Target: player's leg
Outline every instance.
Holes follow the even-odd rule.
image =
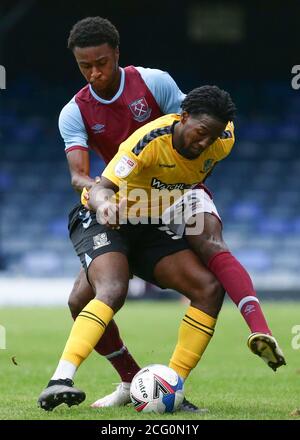
[[[86,397],[83,392],[74,388],[72,380],[79,366],[88,356],[100,339],[114,314],[123,305],[127,292],[129,277],[129,270],[127,258],[127,244],[117,231],[98,224],[95,214],[91,214],[79,204],[70,214],[69,228],[71,240],[85,270],[95,294],[95,298],[89,301],[77,317],[74,323],[60,361],[54,374],[48,385],[39,397],[38,402],[43,409],[50,410],[62,403],[66,403],[70,406],[81,402]]]
[[[187,298],[191,300],[191,305],[188,310],[186,315],[193,315],[190,319],[197,318],[201,315],[201,321],[204,326],[199,331],[195,326],[195,322],[191,320],[192,326],[182,321],[183,332],[186,333],[186,328],[190,327],[191,331],[179,338],[180,347],[177,347],[171,361],[170,366],[176,370],[181,377],[186,378],[187,376],[186,371],[194,367],[199,360],[210,340],[214,331],[215,322],[222,305],[225,292],[213,275],[199,260],[197,256],[189,250],[182,250],[169,256],[162,258],[156,265],[153,262],[152,254],[148,260],[144,253],[140,255],[139,263],[133,263],[138,275],[147,280],[156,282],[159,286],[177,290],[184,294]],[[185,399],[180,410],[191,412],[202,412],[202,410]],[[187,350],[193,350],[189,353],[185,352],[185,357],[188,356],[190,364],[184,367],[184,373],[182,366],[182,350],[185,350],[187,344]],[[99,400],[98,402],[102,401],[101,405],[95,402],[94,407],[109,406],[104,404],[107,397]],[[179,243],[177,242],[171,242],[171,246],[168,247],[167,253],[172,252],[172,245]],[[154,278],[151,274],[153,265],[155,266],[154,273]],[[128,402],[130,397],[128,389]],[[159,257],[154,256],[154,261]],[[183,321],[190,318],[185,317]],[[210,328],[206,328],[207,324]]]
[[[98,256],[90,262],[88,270],[88,276],[95,293],[95,298],[90,301],[79,314],[74,323],[60,360],[56,370],[46,389],[41,394],[38,401],[41,407],[46,410],[50,410],[62,403],[70,405],[78,404],[85,398],[85,394],[81,391],[73,387],[73,379],[77,370],[83,361],[88,357],[103,334],[108,324],[114,315],[122,306],[125,300],[128,288],[129,272],[127,257],[123,254],[119,252],[109,252]]]
[[[183,378],[187,377],[190,370],[196,365],[210,340],[213,333],[217,315],[221,307],[224,295],[224,291],[211,272],[201,263],[199,259],[188,247],[186,241],[171,233],[169,229],[162,225],[155,226],[151,225],[142,233],[139,242],[143,249],[143,253],[138,247],[131,261],[135,274],[146,280],[161,286],[177,290],[186,295],[191,301],[191,305],[188,309],[187,315],[182,322],[180,327],[178,343],[170,364]],[[180,410],[195,412],[203,412],[198,408],[185,399]]]
[[[245,269],[230,252],[222,237],[222,226],[220,218],[209,191],[203,186],[199,189],[189,191],[164,213],[164,220],[176,234],[182,235],[185,230],[185,236],[190,246],[221,283],[229,296],[237,306],[252,332],[248,340],[248,344],[251,350],[263,358],[271,368],[275,369],[285,363],[283,355],[276,341],[272,336],[262,311],[250,277]],[[193,227],[185,227],[189,220],[193,219]]]
[[[196,255],[189,250],[185,250],[169,255],[161,259],[156,265],[154,271],[155,280],[162,286],[176,290],[185,295],[191,302],[180,325],[177,345],[170,361],[170,366],[185,380],[191,371],[196,366],[205,350],[213,335],[217,317],[223,301],[224,295],[224,291],[222,287],[210,271],[201,263]]]
[[[218,313],[222,305],[225,292],[222,287],[211,273],[205,268],[194,254],[188,250],[176,253],[161,259],[155,268],[154,275],[160,285],[174,289],[184,294],[191,302],[179,327],[178,338],[177,344],[171,358],[169,366],[173,368],[185,381],[191,370],[196,367],[213,335]],[[180,409],[184,411],[200,413],[208,411],[207,409],[198,407],[184,399]]]
[[[265,318],[248,272],[236,258],[231,253],[223,239],[221,222],[217,216],[206,212],[204,215],[204,228],[202,233],[198,235],[186,235],[186,238],[191,248],[221,283],[231,299],[235,303],[249,327],[252,333],[248,340],[248,346],[254,353],[262,357],[269,366],[275,370],[286,362],[285,361],[282,352],[271,332]],[[196,216],[203,216],[202,212]]]
[[[120,392],[116,394],[109,399],[106,399],[106,404],[110,403],[111,404],[116,403],[123,404],[124,398],[123,388],[129,388],[129,384],[134,376],[140,369],[140,368],[125,346],[120,336],[118,327],[113,319],[108,325],[103,335],[94,348],[99,354],[106,357],[115,369],[118,372],[122,382],[118,388]],[[95,294],[91,286],[87,280],[85,272],[83,268],[81,268],[70,295],[68,304],[73,318],[75,320],[81,311],[95,296]],[[104,402],[98,401],[97,404],[103,406]]]

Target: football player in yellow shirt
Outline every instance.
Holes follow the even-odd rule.
[[[148,216],[152,216],[154,211],[159,213],[165,222],[176,235],[185,237],[190,246],[221,283],[242,314],[251,331],[247,343],[251,351],[260,356],[274,371],[285,363],[284,356],[271,332],[262,311],[250,277],[246,270],[230,252],[222,236],[222,222],[208,190],[202,183],[216,164],[230,153],[234,142],[234,126],[230,121],[221,135],[217,137],[221,119],[226,120],[220,109],[217,119],[210,118],[211,109],[218,100],[218,88],[204,86],[189,93],[182,104],[183,113],[179,115],[166,115],[138,130],[120,146],[119,151],[106,168],[102,175],[118,188],[122,188],[126,181],[126,196],[128,207],[128,214],[147,216],[146,211],[143,215],[142,195],[136,188],[142,189],[148,201]],[[174,194],[193,186],[199,189],[185,191],[184,195],[179,197]],[[199,102],[207,101],[205,114]],[[172,195],[176,202],[170,209],[170,199]],[[160,195],[167,190],[169,197]],[[165,211],[163,203],[169,204]],[[191,219],[195,225],[189,227]],[[213,97],[215,91],[215,103]]]
[[[233,125],[230,121],[221,135],[217,138],[220,121],[227,119],[220,113],[216,119],[210,117],[210,107],[215,105],[213,97],[207,98],[213,89],[218,96],[217,87],[204,86],[189,93],[182,104],[183,113],[179,115],[166,115],[138,130],[120,146],[119,151],[101,175],[119,188],[126,182],[126,197],[129,205],[128,214],[132,211],[130,204],[136,205],[136,188],[140,188],[147,192],[147,200],[151,201],[149,209],[158,211],[172,231],[181,237],[184,233],[189,245],[221,283],[242,314],[251,331],[247,342],[250,350],[261,357],[274,371],[285,363],[284,356],[271,332],[262,311],[249,274],[239,262],[230,252],[222,236],[222,223],[209,191],[201,184],[216,164],[230,153],[234,142],[234,132]],[[165,190],[172,194],[177,203],[165,211],[163,201],[169,202],[170,198],[159,196]],[[203,101],[207,92],[206,114],[202,114],[199,98],[201,95]],[[187,191],[183,196],[177,198],[174,193],[195,186],[199,189]],[[194,222],[194,226],[185,225],[191,220]],[[140,201],[137,208],[141,211]],[[136,207],[132,214],[137,212]],[[201,118],[195,116],[200,114]]]
[[[121,146],[120,151],[104,172],[100,184],[93,186],[89,192],[88,207],[96,212],[102,224],[98,224],[94,212],[91,216],[91,227],[87,235],[78,219],[82,216],[86,219],[86,213],[82,206],[73,212],[70,221],[70,234],[75,248],[86,270],[89,281],[93,287],[96,295],[81,312],[75,322],[58,366],[63,380],[50,382],[39,398],[40,406],[50,410],[61,403],[74,404],[84,400],[85,394],[73,386],[72,380],[78,367],[88,356],[101,337],[107,325],[115,314],[122,306],[126,298],[130,266],[136,275],[165,287],[179,291],[189,298],[191,303],[180,325],[178,341],[169,365],[183,378],[187,378],[192,369],[196,366],[213,334],[219,308],[213,308],[209,303],[207,289],[215,296],[217,285],[208,286],[200,262],[189,249],[186,241],[171,233],[169,229],[156,222],[164,207],[157,198],[157,188],[181,191],[204,179],[213,165],[228,154],[233,144],[233,127],[228,123],[232,120],[235,108],[228,93],[212,85],[193,90],[183,103],[183,112],[181,116],[173,115],[160,118],[137,131]],[[124,224],[117,225],[116,219],[110,220],[118,211],[118,205],[111,200],[111,194],[119,191],[121,182],[126,182],[126,198],[120,202],[128,201],[128,215]],[[136,191],[142,189],[147,196],[146,204],[141,205],[140,223],[135,224],[136,215],[130,217],[136,201]],[[285,362],[274,338],[275,348],[261,338],[257,341],[278,355],[276,368]],[[152,199],[154,190],[154,204]]]

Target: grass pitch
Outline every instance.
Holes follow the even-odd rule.
[[[220,314],[214,337],[199,364],[186,383],[186,395],[194,404],[210,409],[206,415],[201,415],[178,412],[172,415],[160,415],[138,414],[131,406],[98,410],[90,408],[89,404],[98,398],[113,391],[119,379],[109,363],[94,352],[80,368],[76,377],[76,386],[84,390],[88,397],[80,406],[69,408],[63,405],[48,413],[38,408],[36,402],[39,395],[53,373],[69,333],[72,323],[67,308],[8,308],[0,310],[0,322],[6,329],[6,350],[0,350],[0,419],[47,420],[102,420],[154,419],[173,420],[224,419],[300,419],[300,415],[292,415],[293,411],[300,409],[300,349],[292,349],[293,326],[300,325],[300,302],[290,303],[263,303],[263,308],[273,332],[285,354],[288,366],[281,368],[275,373],[259,358],[251,353],[246,345],[249,330],[232,302],[225,304]],[[142,366],[153,363],[162,363],[167,364],[176,342],[178,325],[187,306],[177,302],[128,302],[117,316],[117,322],[127,346]]]

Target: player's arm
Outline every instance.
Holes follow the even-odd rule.
[[[121,145],[118,152],[106,167],[102,174],[100,181],[92,186],[90,190],[82,196],[82,203],[92,210],[97,212],[97,217],[100,216],[101,223],[110,224],[115,224],[116,219],[125,207],[126,203],[126,198],[122,194],[124,189],[126,195],[126,186],[142,172],[144,168],[150,166],[157,158],[157,152],[154,146],[154,141],[149,142],[147,147],[140,149],[136,147],[140,145],[140,140],[136,135],[132,135]],[[116,204],[114,196],[116,192],[119,192],[120,203]],[[114,220],[109,219],[111,216]]]
[[[122,147],[106,167],[102,174],[101,179],[91,187],[88,192],[84,191],[82,195],[82,203],[89,209],[98,213],[101,219],[101,223],[112,224],[109,218],[114,216],[119,210],[119,208],[115,201],[114,195],[122,188],[124,183],[128,182],[132,177],[140,172],[143,167],[143,163],[132,151],[124,151]],[[122,198],[120,202],[122,204]]]
[[[119,191],[119,187],[110,180],[102,176],[90,189],[84,196],[86,201],[85,205],[91,210],[96,212],[97,217],[97,221],[102,224],[105,224],[113,228],[118,227],[120,217],[124,210],[126,205],[126,199],[121,200],[118,204],[113,196]]]
[[[71,183],[75,191],[81,192],[85,186],[88,190],[96,181],[89,176],[90,172],[90,163],[89,152],[84,150],[78,149],[74,149],[66,153],[71,177]]]
[[[217,139],[213,145],[213,153],[214,153],[216,157],[216,161],[219,161],[223,159],[230,154],[231,151],[235,142],[234,127],[234,126],[233,122],[229,122],[226,127],[220,138]]]
[[[103,205],[105,203],[111,200],[114,195],[119,191],[119,187],[115,183],[108,179],[102,176],[97,183],[94,182],[87,193],[84,196],[86,203],[86,207],[91,210],[97,212]]]
[[[80,111],[74,99],[74,97],[62,110],[59,117],[59,130],[65,144],[65,151],[71,176],[71,184],[75,190],[81,192],[84,187],[90,188],[95,181],[89,176],[90,170],[89,148],[88,143],[88,137],[82,118]]]
[[[137,69],[141,75],[147,86],[151,92],[157,103],[159,107],[164,114],[177,113],[181,113],[181,104],[186,95],[181,91],[176,83],[172,77],[167,72],[156,69],[137,67]]]
[[[147,137],[150,133],[145,132],[141,135],[138,130],[122,143],[117,153],[102,172],[102,177],[108,179],[116,185],[121,190],[129,184],[146,168],[152,165],[157,159],[158,154],[154,139],[149,141]]]

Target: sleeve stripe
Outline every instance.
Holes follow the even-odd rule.
[[[65,148],[65,152],[67,153],[74,150],[78,150],[89,151],[89,149],[90,148],[81,146],[77,145],[79,146],[75,146],[67,147]]]
[[[172,125],[167,126],[159,128],[153,130],[148,133],[134,146],[132,150],[134,154],[138,156],[149,143],[156,138],[162,136],[166,134],[170,134],[172,131]]]
[[[230,130],[227,130],[223,131],[223,132],[220,137],[221,139],[225,139],[232,138],[232,132]]]

